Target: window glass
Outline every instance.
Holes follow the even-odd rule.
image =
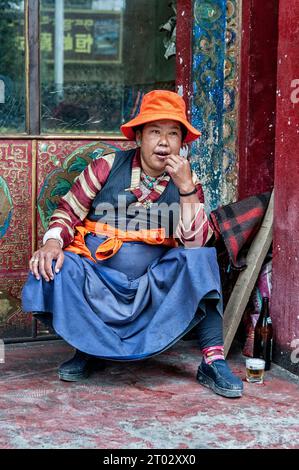
[[[43,133],[65,132],[72,133],[96,133],[117,134],[121,123],[131,118],[137,110],[144,93],[156,88],[175,89],[175,58],[174,53],[175,3],[168,0],[125,0],[67,1],[41,0],[41,7],[41,128]]]
[[[24,52],[24,6],[22,1],[8,1],[0,0],[0,103],[0,133],[6,133],[25,132],[25,81]]]

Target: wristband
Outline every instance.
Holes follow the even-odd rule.
[[[195,187],[191,192],[185,193],[181,193],[179,190],[179,195],[183,197],[189,196],[197,193],[197,189]]]

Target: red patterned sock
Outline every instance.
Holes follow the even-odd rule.
[[[202,351],[204,359],[204,360],[206,363],[206,364],[210,365],[213,361],[221,359],[224,360],[224,347],[221,345],[217,346],[213,346],[205,348]]]

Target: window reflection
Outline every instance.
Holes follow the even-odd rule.
[[[12,2],[8,1],[0,0],[0,77],[0,133],[6,133],[25,132],[25,79],[24,56],[24,6],[22,1],[16,1]]]
[[[164,42],[166,34],[158,29],[174,15],[173,8],[169,4],[169,0],[106,0],[86,1],[41,0],[41,110],[42,116],[41,127],[43,133],[81,132],[114,134],[119,132],[120,124],[133,116],[137,112],[143,93],[155,88],[174,89],[175,71],[175,60],[173,55],[166,59]]]

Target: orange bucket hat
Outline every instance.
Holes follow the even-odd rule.
[[[184,142],[188,143],[193,141],[199,137],[202,134],[192,126],[188,121],[186,115],[186,107],[183,98],[176,93],[171,91],[161,90],[154,90],[144,95],[141,105],[139,114],[134,118],[128,122],[122,125],[120,129],[124,136],[131,140],[135,139],[135,128],[141,125],[158,120],[168,119],[180,122],[186,129],[187,133]]]

